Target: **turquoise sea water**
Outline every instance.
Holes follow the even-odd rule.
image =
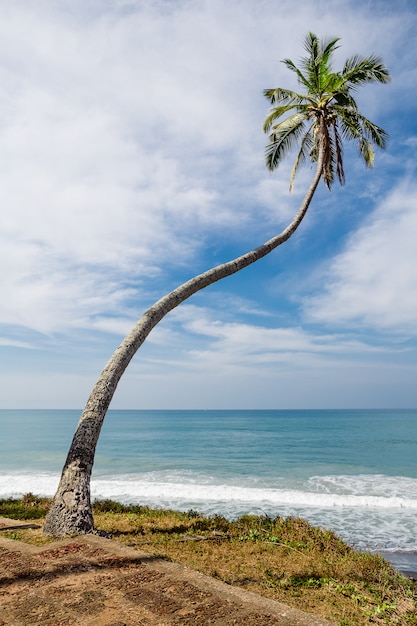
[[[331,528],[351,544],[364,550],[398,552],[413,556],[417,551],[417,410],[187,411],[124,411],[110,410],[105,421],[97,451],[92,483],[93,498],[112,498],[128,503],[138,503],[221,514],[231,518],[244,513],[276,515],[299,515],[318,525]],[[80,411],[1,410],[0,496],[14,496],[29,492],[47,495],[54,494]]]

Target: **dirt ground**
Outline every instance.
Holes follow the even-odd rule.
[[[0,537],[0,626],[68,626],[72,625],[105,626],[197,626],[233,626],[331,626],[328,622],[316,618],[276,602],[223,583],[177,564],[168,562],[123,546],[113,541],[92,534],[38,547]],[[0,528],[23,526],[23,523],[0,517]]]

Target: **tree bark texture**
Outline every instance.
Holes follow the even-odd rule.
[[[194,294],[212,284],[241,270],[267,255],[290,238],[302,221],[308,209],[322,174],[323,151],[319,149],[319,157],[315,174],[299,211],[286,229],[259,247],[235,259],[204,272],[181,285],[151,306],[138,321],[112,356],[102,372],[89,397],[77,427],[62,473],[61,479],[43,528],[44,534],[58,537],[93,532],[94,527],[90,496],[90,482],[96,448],[104,418],[119,381],[133,357],[154,327],[171,311]]]

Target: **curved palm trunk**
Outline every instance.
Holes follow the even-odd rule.
[[[241,270],[262,258],[289,239],[299,226],[308,209],[322,174],[323,155],[320,149],[316,173],[299,210],[292,222],[285,230],[259,247],[233,260],[209,270],[193,278],[159,300],[145,312],[111,357],[99,378],[88,400],[77,427],[62,473],[61,479],[43,528],[43,533],[56,537],[92,532],[94,528],[90,497],[90,481],[96,447],[105,415],[120,379],[135,354],[151,331],[168,313],[197,292],[212,284]]]

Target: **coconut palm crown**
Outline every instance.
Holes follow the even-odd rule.
[[[322,179],[330,190],[336,176],[342,186],[345,180],[343,164],[343,141],[356,141],[360,153],[367,167],[372,167],[374,162],[374,152],[373,145],[382,149],[386,147],[387,136],[386,132],[361,114],[352,93],[361,85],[375,82],[386,83],[390,81],[390,74],[380,58],[372,56],[366,58],[356,55],[347,59],[341,72],[334,72],[332,66],[332,59],[338,46],[339,38],[321,41],[314,33],[308,33],[304,46],[308,56],[302,58],[298,68],[289,58],[282,62],[296,74],[298,82],[304,89],[303,93],[281,88],[263,90],[272,107],[264,122],[264,131],[270,134],[265,154],[267,166],[271,171],[275,169],[286,154],[300,142],[300,146],[291,175],[290,189],[299,166],[309,158],[313,163],[318,160],[319,149],[323,151]],[[288,113],[284,120],[277,121]]]

